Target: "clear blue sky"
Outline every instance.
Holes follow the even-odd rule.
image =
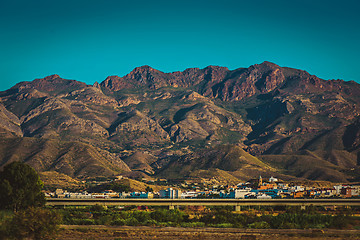
[[[137,66],[148,65],[165,72],[180,71],[190,67],[202,68],[211,65],[225,66],[231,69],[248,66],[266,61],[270,61],[279,65],[303,69],[324,79],[339,79],[360,81],[360,68],[358,59],[360,54],[360,1],[354,0],[235,0],[168,0],[164,1],[154,0],[102,0],[0,0],[0,90],[5,90],[20,81],[31,80],[53,74],[59,74],[62,78],[73,79],[92,84],[96,81],[100,82],[110,75],[123,76]]]

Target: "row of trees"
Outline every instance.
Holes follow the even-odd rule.
[[[256,228],[263,229],[270,228],[274,229],[293,228],[303,229],[308,228],[335,228],[339,229],[344,228],[353,224],[357,224],[359,218],[350,216],[340,215],[327,215],[305,212],[287,212],[276,215],[263,215],[259,216],[255,214],[247,213],[239,214],[225,208],[212,209],[212,211],[202,213],[197,216],[190,216],[187,212],[176,209],[170,210],[163,208],[156,208],[149,211],[120,210],[115,207],[111,208],[106,208],[99,206],[78,208],[70,207],[59,210],[63,216],[63,224],[74,225],[121,225],[138,226],[142,225],[153,226],[193,227],[216,227],[239,228]]]

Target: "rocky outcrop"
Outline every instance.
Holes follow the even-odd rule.
[[[229,71],[226,67],[210,66],[204,69],[192,68],[187,69],[182,72],[165,73],[147,66],[143,66],[136,68],[128,74],[122,77],[116,76],[111,76],[101,83],[102,87],[111,91],[119,91],[119,90],[137,87],[147,87],[151,89],[156,89],[167,86],[178,87],[189,87],[199,85],[197,90],[205,92],[214,84],[223,80]]]
[[[100,88],[92,87],[87,87],[82,89],[73,91],[68,94],[66,94],[60,97],[71,100],[76,100],[76,102],[80,102],[80,101],[87,104],[92,104],[110,106],[114,108],[118,107],[118,103],[115,99],[104,94]]]
[[[21,122],[16,115],[7,110],[0,102],[0,136],[5,136],[3,137],[10,136],[17,136],[22,137],[23,133],[21,127]]]
[[[111,91],[118,91],[122,89],[130,88],[135,87],[134,85],[122,78],[117,76],[108,76],[100,85],[100,86]]]
[[[110,135],[110,139],[124,145],[138,146],[145,145],[149,145],[162,143],[170,140],[168,133],[162,128],[158,122],[154,120],[137,110],[132,111],[120,113],[118,119],[113,123],[109,129]]]

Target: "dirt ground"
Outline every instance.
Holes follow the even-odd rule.
[[[55,239],[68,240],[82,239],[91,240],[99,239],[104,240],[118,240],[122,239],[131,240],[147,239],[166,240],[172,239],[187,240],[240,240],[258,240],[262,239],[291,240],[308,240],[312,239],[337,240],[344,239],[351,240],[360,239],[360,230],[334,230],[330,229],[322,230],[314,230],[308,229],[304,230],[294,229],[264,229],[260,230],[256,229],[244,229],[222,228],[189,228],[167,227],[149,227],[141,226],[137,227],[123,226],[112,227],[106,226],[69,226],[63,225]]]

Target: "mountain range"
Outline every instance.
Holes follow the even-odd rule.
[[[5,91],[0,92],[0,167],[12,161],[24,161],[40,172],[54,171],[76,179],[84,179],[92,177],[122,175],[133,177],[167,178],[177,180],[197,178],[205,178],[217,180],[240,181],[259,176],[276,176],[285,180],[297,179],[324,180],[335,182],[360,181],[360,85],[354,81],[332,80],[323,80],[302,70],[284,67],[268,62],[232,70],[225,67],[209,66],[203,69],[192,68],[179,72],[165,73],[147,66],[138,67],[124,77],[109,76],[103,82],[90,85],[78,81],[64,79],[57,75],[20,83]]]

